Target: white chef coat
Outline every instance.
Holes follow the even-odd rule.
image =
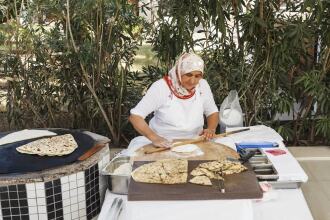
[[[211,90],[206,80],[202,79],[196,87],[196,91],[194,96],[188,99],[179,99],[172,93],[163,79],[160,79],[153,84],[142,99],[135,108],[131,109],[131,114],[138,115],[144,118],[152,112],[154,112],[154,117],[150,120],[149,125],[152,130],[160,136],[168,139],[185,138],[193,138],[199,135],[203,128],[204,122],[203,114],[207,116],[219,111],[215,104]],[[133,139],[129,145],[128,150],[133,151],[151,142],[150,140],[142,136]]]

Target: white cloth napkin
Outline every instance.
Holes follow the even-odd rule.
[[[4,136],[5,137],[0,138],[0,145],[3,145],[7,144],[24,140],[26,140],[41,137],[58,135],[56,133],[46,130],[30,130],[26,129],[20,131],[11,133]]]
[[[279,174],[279,181],[298,181],[307,182],[308,178],[307,174],[305,172],[297,161],[292,155],[289,151],[289,150],[285,148],[281,148],[281,150],[283,150],[287,153],[275,156],[270,153],[267,152],[267,150],[277,149],[275,148],[271,148],[269,149],[263,149],[264,152],[272,163]]]
[[[228,128],[225,132],[233,131],[246,128],[250,128],[250,130],[239,133],[229,135],[228,137],[218,138],[214,139],[215,142],[228,146],[235,150],[236,150],[236,147],[235,143],[243,142],[244,141],[251,141],[255,142],[262,141],[277,142],[279,145],[279,147],[285,147],[285,146],[283,142],[283,138],[273,129],[269,127],[262,125],[256,125],[258,126],[242,127]]]
[[[259,125],[255,126],[249,126],[250,130],[239,133],[233,134],[232,133],[229,137],[236,143],[238,143],[244,141],[265,141],[278,142],[282,142],[283,138],[273,129],[264,125]],[[241,127],[239,128],[231,128],[226,130],[228,133],[228,131],[232,131],[244,128],[247,128],[245,127]]]

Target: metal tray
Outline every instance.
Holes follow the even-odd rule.
[[[269,169],[273,167],[272,163],[253,163],[255,164],[251,164],[252,168],[255,169]]]
[[[125,163],[129,163],[130,161],[130,157],[115,157],[104,167],[101,173],[103,175],[107,176],[108,188],[110,191],[116,194],[122,194],[127,195],[128,192],[128,188],[130,180],[131,175],[126,175],[114,174],[115,169],[116,169],[121,165]]]
[[[266,155],[265,156],[262,151],[260,155],[256,155],[249,160],[250,163],[254,171],[259,182],[263,182],[265,181],[270,184],[272,185],[273,189],[291,189],[300,188],[303,182],[299,181],[278,181],[279,177],[279,175],[272,163],[268,159]]]
[[[270,162],[267,157],[268,156],[255,156],[251,158],[250,157],[249,161],[251,165],[256,164],[265,164],[270,163]]]
[[[266,155],[261,155],[257,156],[251,157],[249,161],[255,173],[258,180],[261,181],[276,181],[279,177],[278,173],[272,164],[268,159]]]
[[[268,181],[268,183],[272,185],[273,189],[293,189],[300,188],[303,182],[299,181]]]

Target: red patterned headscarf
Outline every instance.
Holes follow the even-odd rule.
[[[203,75],[204,73],[204,61],[197,55],[193,53],[183,53],[179,58],[174,66],[164,78],[173,94],[177,97],[181,99],[187,99],[191,97],[195,94],[195,88],[191,91],[189,91],[181,85],[181,76],[185,74],[189,73],[193,71],[200,71]]]

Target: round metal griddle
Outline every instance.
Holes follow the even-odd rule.
[[[95,145],[96,141],[91,137],[87,134],[81,132],[81,131],[61,129],[51,129],[51,131],[59,135],[67,134],[71,134],[74,138],[78,145],[78,147],[75,151],[68,155],[62,156],[46,156],[32,155],[19,153],[16,149],[18,147],[39,139],[44,138],[44,137],[21,141],[4,145],[0,149],[0,174],[4,174],[23,173],[39,171],[64,165],[70,164],[78,160],[78,158]]]

